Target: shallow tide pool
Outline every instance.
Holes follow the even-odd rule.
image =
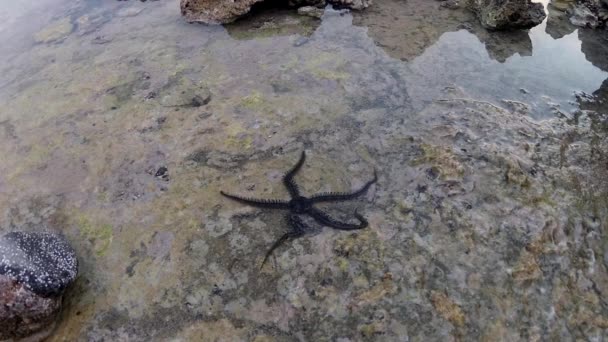
[[[45,230],[63,232],[77,251],[81,266],[79,279],[66,298],[62,318],[50,341],[433,341],[603,340],[608,337],[607,151],[608,32],[576,28],[549,7],[549,20],[526,32],[486,32],[468,11],[442,9],[435,1],[384,1],[358,14],[327,9],[321,20],[299,16],[287,9],[256,9],[250,16],[227,26],[189,25],[180,18],[178,1],[43,1],[6,4],[0,11],[0,231]],[[295,164],[303,150],[308,158],[296,178],[303,194],[355,190],[370,180],[376,170],[379,179],[360,200],[320,206],[334,218],[353,223],[355,210],[370,222],[366,229],[351,231],[334,230],[305,219],[309,234],[279,246],[261,268],[265,253],[290,227],[281,212],[250,207],[220,196],[220,190],[248,197],[289,199],[281,177]]]

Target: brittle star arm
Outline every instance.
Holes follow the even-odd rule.
[[[287,221],[289,225],[291,230],[285,234],[275,241],[266,254],[260,267],[261,268],[263,267],[267,260],[275,249],[288,240],[297,238],[303,236],[308,228],[297,215],[287,215]]]
[[[366,193],[370,186],[377,181],[377,173],[374,169],[374,178],[366,183],[359,189],[352,192],[346,193],[335,192],[323,193],[318,194],[311,197],[310,201],[314,203],[336,201],[342,201],[351,200]]]
[[[311,208],[308,213],[314,219],[319,223],[326,226],[340,230],[356,230],[366,228],[368,225],[368,221],[361,215],[355,210],[354,216],[360,221],[359,224],[354,224],[342,222],[337,220],[333,218],[327,214],[316,208]]]
[[[246,197],[242,197],[237,195],[230,194],[223,191],[219,191],[222,195],[233,200],[256,207],[262,208],[275,209],[289,209],[289,201],[270,199],[258,199]]]
[[[303,164],[305,160],[305,151],[302,151],[301,157],[294,167],[289,171],[285,175],[283,178],[283,182],[286,187],[292,198],[298,197],[300,195],[299,190],[297,185],[294,181],[293,178],[299,170]]]

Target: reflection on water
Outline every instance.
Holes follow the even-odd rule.
[[[482,97],[495,100],[512,99],[531,104],[534,117],[549,117],[553,115],[551,108],[558,104],[565,112],[576,108],[575,92],[593,93],[608,76],[608,72],[601,70],[588,61],[581,50],[581,43],[576,32],[556,40],[544,33],[544,23],[531,30],[532,49],[529,56],[514,54],[501,63],[490,58],[483,44],[473,35],[464,30],[446,33],[434,44],[412,62],[411,66],[416,75],[421,78],[421,82],[427,81],[431,84],[443,85],[447,81],[474,91]]]
[[[500,32],[489,33],[478,24],[471,13],[444,10],[437,13],[437,5],[431,2],[417,1],[412,7],[402,6],[396,1],[386,1],[362,15],[357,16],[355,23],[370,27],[370,36],[393,57],[413,62],[409,65],[413,73],[411,85],[420,85],[422,89],[411,89],[414,100],[427,101],[433,99],[436,91],[449,82],[470,90],[481,97],[493,100],[510,99],[528,103],[534,117],[545,118],[554,116],[553,109],[558,106],[561,111],[569,112],[577,108],[575,92],[594,93],[608,76],[608,66],[595,60],[607,60],[608,49],[604,32],[579,29],[569,24],[563,13],[552,10],[548,18],[552,29],[547,28],[547,20],[528,31]],[[597,47],[592,51],[581,46],[585,35],[589,37],[587,45],[593,44]],[[544,31],[550,31],[554,38]]]

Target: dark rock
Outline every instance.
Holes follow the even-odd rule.
[[[11,232],[0,238],[0,340],[28,337],[33,340],[39,340],[45,338],[51,332],[61,308],[62,296],[66,288],[74,282],[78,271],[78,262],[73,249],[61,235],[42,232]]]
[[[457,9],[460,8],[460,1],[458,0],[446,0],[448,1],[443,1],[440,5],[441,8],[453,9]]]
[[[297,8],[305,6],[311,6],[315,7],[320,8],[324,7],[326,5],[326,1],[324,0],[289,0],[288,3],[290,7],[294,7]]]
[[[168,167],[162,166],[156,171],[155,176],[155,177],[160,178],[166,181],[170,180],[169,179]]]
[[[488,29],[494,30],[515,29],[525,29],[533,27],[541,23],[546,17],[542,3],[534,3],[529,0],[468,0],[468,7],[476,13],[482,25]]]
[[[74,251],[65,239],[61,236],[53,233],[30,232],[11,232],[0,238],[0,275],[4,275],[15,279],[29,290],[44,297],[55,296],[60,296],[67,287],[75,280],[78,269],[78,263]]]
[[[590,9],[586,6],[581,4],[576,4],[574,7],[568,10],[568,13],[570,16],[569,20],[571,24],[581,27],[595,28],[599,26],[599,21],[597,15]]]
[[[52,297],[46,298],[42,297],[27,289],[16,280],[4,275],[0,275],[0,340],[28,338],[35,341],[45,339],[52,331],[55,324],[55,320],[61,309],[61,298]]]
[[[191,106],[194,107],[198,107],[203,106],[207,104],[211,101],[211,94],[209,93],[203,96],[199,95],[194,95],[191,101]]]

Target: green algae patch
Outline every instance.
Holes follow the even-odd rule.
[[[81,236],[90,241],[94,247],[94,251],[97,256],[105,256],[111,245],[113,238],[113,227],[109,224],[97,223],[91,222],[89,218],[82,216],[77,219],[77,226],[79,229]]]
[[[395,201],[392,212],[394,218],[399,221],[408,222],[412,221],[414,217],[413,213],[414,209],[413,203],[405,199],[399,199]]]
[[[341,55],[325,52],[321,52],[307,60],[304,66],[304,70],[306,70],[319,79],[325,79],[337,81],[347,80],[351,77],[349,73],[343,71],[345,61]]]
[[[338,81],[345,80],[349,78],[350,78],[350,74],[343,72],[327,69],[317,68],[315,68],[311,70],[311,72],[314,76],[321,79],[325,79]]]
[[[466,321],[466,317],[463,311],[460,306],[456,303],[444,293],[436,291],[432,291],[431,296],[431,301],[435,309],[444,319],[448,321],[456,327],[463,327]]]
[[[457,157],[449,147],[426,144],[421,144],[420,148],[423,154],[413,162],[414,165],[431,164],[435,171],[439,172],[440,177],[444,180],[455,180],[460,179],[464,176],[465,172],[464,166],[458,161]]]
[[[35,42],[40,43],[45,43],[58,42],[64,40],[73,31],[74,27],[69,17],[66,17],[53,23],[48,26],[35,34],[34,37]]]
[[[258,91],[254,91],[249,95],[243,97],[240,103],[241,106],[248,109],[255,110],[263,109],[264,107],[265,101],[263,95]]]

